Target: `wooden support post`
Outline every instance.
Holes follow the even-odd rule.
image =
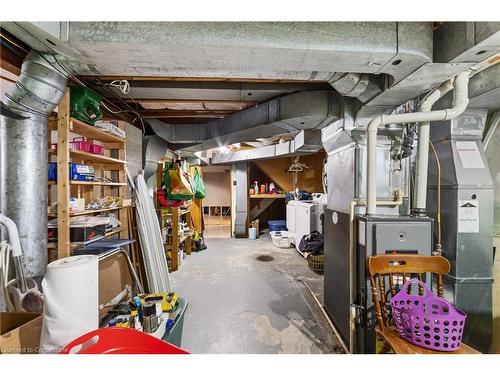
[[[57,250],[59,259],[70,256],[70,215],[69,203],[70,197],[69,168],[69,144],[70,122],[70,97],[69,88],[66,88],[65,93],[58,107],[57,125],[58,135],[57,164],[57,192],[58,232],[58,243]]]
[[[119,219],[123,226],[128,222],[128,209],[121,209],[119,212]],[[122,147],[118,149],[118,158],[121,160],[126,160],[126,143],[124,143]],[[123,169],[116,172],[118,178],[118,182],[126,182],[127,178],[125,170]],[[123,198],[127,198],[127,186],[118,186],[118,196]],[[119,120],[118,125],[119,129],[125,130],[125,123]],[[121,239],[125,239],[129,238],[127,233],[123,231],[119,236]]]
[[[172,259],[172,271],[178,270],[179,266],[178,253],[180,241],[179,243],[179,228],[180,212],[179,207],[173,207],[172,210],[172,245],[171,249]]]
[[[192,242],[192,235],[189,235],[186,239],[185,246],[185,250],[187,255],[191,255],[192,248],[191,250]],[[185,219],[189,227],[191,223],[191,213],[189,210],[186,214]]]

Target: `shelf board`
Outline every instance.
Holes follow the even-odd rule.
[[[70,185],[81,185],[86,186],[84,185],[91,186],[127,186],[127,183],[111,182],[107,182],[87,181],[70,181]],[[49,186],[50,185],[57,185],[57,181],[48,181]]]
[[[106,132],[93,126],[74,118],[70,118],[70,130],[73,132],[85,137],[93,139],[101,142],[108,143],[116,143],[125,144],[126,139],[117,136],[108,132]]]
[[[276,199],[281,198],[285,198],[286,195],[284,194],[256,194],[254,195],[250,195],[250,198],[253,199],[262,199],[271,198]]]
[[[106,233],[101,237],[98,239],[100,240],[120,233],[128,229],[128,226],[123,226]],[[73,249],[77,248],[84,245],[85,244],[77,242],[79,243],[72,242],[71,244],[70,242],[70,248]],[[48,244],[48,249],[57,249],[57,242],[51,242],[49,243]]]
[[[125,165],[128,163],[124,160],[122,160],[101,155],[94,154],[87,152],[75,149],[70,149],[70,158],[74,161],[88,161],[97,163],[112,164],[121,165]],[[57,151],[50,149],[48,151],[49,155],[57,155]]]
[[[70,157],[75,161],[90,161],[99,163],[114,164],[121,164],[126,165],[127,163],[126,161],[105,156],[94,154],[79,150],[75,149],[70,149]]]
[[[130,206],[121,206],[117,207],[104,209],[92,210],[87,210],[76,212],[74,212],[70,213],[71,218],[72,217],[76,216],[89,215],[97,213],[108,212],[114,211],[122,209],[129,207]]]
[[[86,215],[90,215],[98,213],[109,212],[127,208],[128,206],[121,206],[117,207],[104,209],[92,210],[87,210],[75,212],[70,212],[70,217],[81,216]],[[57,217],[57,214],[48,214],[49,217]]]
[[[126,230],[128,230],[128,226],[123,226],[108,232],[104,235],[104,238],[106,238],[120,233]]]
[[[160,208],[156,210],[162,211],[161,212],[161,215],[164,216],[172,216],[173,213],[171,212],[162,212],[168,208]],[[188,210],[180,210],[179,215],[180,216],[182,216],[190,212],[189,208]]]

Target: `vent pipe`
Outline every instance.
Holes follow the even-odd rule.
[[[449,109],[430,111],[431,104],[421,112],[386,115],[381,115],[372,119],[367,128],[367,209],[366,211],[367,215],[376,215],[376,190],[377,172],[376,168],[377,164],[377,133],[379,127],[390,124],[413,123],[420,123],[426,126],[432,121],[439,121],[451,119],[459,116],[466,108],[468,104],[468,86],[470,70],[459,74],[454,78],[453,85],[454,93],[453,106]],[[429,142],[429,135],[426,131],[424,135],[420,135],[421,139],[419,145]],[[423,171],[425,162],[421,159],[419,163],[421,169],[419,179],[423,174],[428,175]],[[442,86],[436,90],[440,90],[447,91],[445,87]],[[419,191],[419,196],[422,197],[422,187]],[[426,210],[424,205],[420,210]]]
[[[57,68],[57,61],[53,55],[31,51],[23,62],[20,76],[15,85],[5,96],[6,102],[1,106],[0,127],[1,148],[0,165],[0,209],[2,213],[13,220],[18,228],[23,255],[26,275],[39,281],[45,273],[47,262],[47,197],[48,161],[47,148],[48,116],[56,107],[64,94],[69,75],[63,67]]]

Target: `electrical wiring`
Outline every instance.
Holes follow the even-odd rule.
[[[136,114],[138,117],[136,117],[132,122],[136,121],[137,119],[138,118],[140,119],[142,126],[143,136],[145,133],[145,126],[143,121],[142,118],[137,111],[133,110],[125,110],[113,111],[106,106],[102,101],[101,104],[106,110],[112,114],[124,113],[128,112]]]
[[[110,87],[114,87],[119,88],[122,93],[128,95],[130,91],[130,83],[127,81],[129,80],[114,80],[107,85]]]
[[[124,103],[129,109],[115,112],[109,109],[104,103],[104,101],[108,101],[112,105],[117,106],[105,98],[103,98],[102,104],[104,108],[112,114],[123,113],[127,112],[134,113],[137,117],[131,122],[135,122],[139,118],[141,122],[142,127],[142,131],[143,137],[145,134],[145,125],[143,120],[139,113],[135,110],[130,107],[123,99],[115,94],[114,91],[108,89],[107,91],[112,93],[116,97]],[[52,55],[52,56],[59,67],[56,66],[48,59],[42,54],[40,55],[45,61],[56,69],[61,69],[68,75],[70,79],[82,86],[88,88],[88,86],[84,83],[74,76],[74,72],[71,72],[58,60],[56,55]],[[128,81],[124,80],[115,80],[110,83],[114,83],[112,87],[118,87],[124,94],[128,96],[136,103],[138,103],[129,95],[130,89],[130,85]],[[108,86],[105,84],[96,77],[99,84],[105,88]],[[117,82],[125,81],[127,83],[117,83]],[[96,71],[97,74],[101,74],[100,73]],[[111,87],[111,84],[107,85]]]

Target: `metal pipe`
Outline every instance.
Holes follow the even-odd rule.
[[[51,63],[51,55],[44,55],[36,51],[31,51],[24,60],[19,78],[12,90],[5,95],[7,108],[19,116],[11,116],[3,111],[1,118],[3,133],[6,139],[2,152],[2,169],[6,169],[2,173],[1,185],[2,197],[0,204],[1,211],[17,224],[23,256],[23,260],[26,276],[40,280],[45,273],[47,262],[47,172],[48,167],[47,142],[48,115],[55,109],[63,95],[67,82],[68,75]]]
[[[300,281],[301,281],[308,290],[312,296],[319,307],[330,327],[334,333],[340,344],[346,353],[350,352],[349,351],[347,346],[342,339],[342,337],[336,328],[329,316],[324,306],[318,299],[309,286],[301,279],[296,279]]]
[[[377,161],[377,133],[379,127],[387,124],[416,123],[448,120],[457,117],[464,111],[468,104],[468,92],[469,70],[457,75],[454,80],[454,95],[452,108],[441,110],[425,112],[403,113],[404,114],[381,115],[374,118],[369,124],[367,128],[367,215],[376,215],[376,201]]]

